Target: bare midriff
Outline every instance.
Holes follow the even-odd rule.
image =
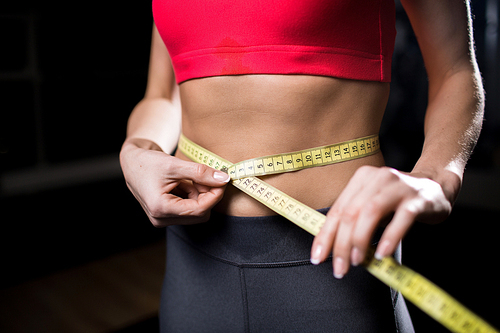
[[[179,84],[183,110],[182,131],[189,139],[231,162],[236,162],[255,157],[294,151],[336,143],[379,133],[380,126],[389,95],[389,83],[347,80],[318,76],[296,75],[241,75],[214,77],[190,80]],[[382,154],[378,153],[367,157],[336,164],[288,173],[262,177],[265,181],[314,209],[330,207],[358,168],[363,165],[381,166],[385,163]],[[251,216],[274,215],[275,213],[232,186],[227,187],[224,197],[214,210],[233,216]],[[187,159],[182,153],[177,152],[177,157]]]

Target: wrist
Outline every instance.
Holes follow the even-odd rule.
[[[153,141],[147,139],[139,138],[131,137],[133,138],[127,138],[124,143],[122,147],[122,150],[133,149],[138,148],[146,150],[151,150],[163,152],[162,148],[157,144]]]
[[[417,164],[410,174],[415,177],[423,178],[424,177],[434,181],[440,185],[443,191],[443,193],[452,206],[457,198],[461,188],[462,184],[462,178],[463,172],[458,168],[453,166],[453,163],[450,163],[449,165],[439,170],[431,167],[426,168],[421,166]]]
[[[125,175],[126,174],[126,170],[133,169],[132,165],[136,164],[138,160],[141,160],[141,155],[149,151],[151,152],[154,151],[163,152],[161,148],[157,144],[150,140],[138,138],[127,138],[123,144],[119,156],[120,164]]]

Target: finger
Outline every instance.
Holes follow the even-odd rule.
[[[208,214],[201,216],[172,216],[163,210],[163,208],[158,205],[148,205],[143,201],[141,197],[132,192],[139,202],[151,222],[155,227],[160,228],[175,224],[186,224],[201,223],[207,221],[210,215],[210,211],[207,212]],[[169,195],[174,198],[181,199],[174,195]]]
[[[199,193],[198,189],[194,185],[192,181],[186,180],[181,180],[177,182],[176,181],[175,187],[168,193],[170,193],[184,199],[192,199],[196,198],[199,194]]]
[[[179,196],[184,199],[197,199],[200,193],[208,192],[213,188],[208,186],[191,182],[187,180],[180,180],[176,188],[169,193],[171,193]]]
[[[147,200],[140,200],[142,206],[150,218],[156,220],[168,218],[174,218],[178,216],[185,216],[200,217],[204,216],[222,199],[225,187],[215,187],[207,188],[193,184],[187,181],[180,181],[177,185],[175,193],[182,195],[180,196],[171,193],[165,192],[157,196],[152,196]]]
[[[180,183],[178,187],[182,189],[186,194],[185,199],[190,199],[197,200],[200,207],[202,209],[208,210],[213,208],[222,198],[224,192],[226,188],[225,186],[221,187],[210,187],[205,185],[194,183],[189,183],[186,181]]]
[[[333,246],[333,242],[337,231],[339,221],[337,216],[327,216],[326,220],[319,233],[315,236],[311,250],[311,257],[310,259],[311,263],[316,265],[324,261],[329,255]]]
[[[197,193],[199,194],[209,192],[211,191],[213,187],[201,184],[195,183],[192,184],[196,190]],[[219,188],[220,187],[215,187],[217,188]],[[224,185],[225,187],[225,184]]]
[[[352,247],[351,236],[354,226],[355,220],[348,220],[350,221],[343,220],[340,224],[336,235],[333,250],[333,275],[338,279],[340,279],[348,272],[350,263],[350,259],[349,259]]]
[[[387,192],[388,184],[392,184],[396,177],[389,169],[372,168],[365,167],[358,170],[352,179],[365,185],[356,187],[360,190],[356,192],[349,187],[346,187],[342,194],[343,199],[342,205],[338,208],[340,216],[340,221],[333,249],[334,258],[333,262],[334,270],[334,276],[341,279],[348,271],[352,260],[354,265],[359,264],[362,260],[367,247],[371,239],[371,235],[379,223],[382,216],[376,216],[369,219],[365,218],[362,227],[361,225],[362,232],[354,233],[361,228],[358,226],[359,220],[363,213],[366,214],[366,209],[367,203],[371,202],[374,198],[381,197],[381,192]],[[357,243],[353,240],[357,236]],[[389,207],[394,207],[390,203]]]
[[[353,196],[350,202],[346,203],[342,208],[335,208],[339,210],[337,214],[339,220],[338,227],[333,246],[333,251],[334,261],[333,259],[334,277],[341,279],[348,271],[353,253],[356,261],[357,251],[359,250],[354,247],[353,237],[354,231],[357,227],[358,221],[360,216],[363,211],[364,205],[369,198],[378,190],[376,187],[369,186],[364,188],[357,196]],[[369,235],[364,237],[369,237]]]
[[[175,159],[175,162],[170,164],[169,165],[168,173],[170,178],[178,180],[184,179],[188,179],[196,183],[205,185],[210,186],[222,186],[230,181],[230,177],[225,173],[221,171],[218,171],[205,165],[197,163]]]
[[[382,259],[383,257],[391,255],[396,249],[399,243],[414,222],[416,218],[423,208],[421,200],[413,199],[414,200],[409,200],[401,204],[396,211],[392,220],[388,225],[385,230],[376,249],[375,256],[378,259]]]
[[[219,188],[217,187],[213,187],[215,188],[210,188],[210,190],[206,192],[200,192],[200,193],[197,199],[198,203],[199,206],[202,211],[208,211],[212,209],[223,197],[225,191],[225,187]]]
[[[376,228],[380,226],[381,221],[394,211],[401,201],[401,197],[398,193],[397,183],[386,187],[368,200],[360,213],[352,234],[352,242],[351,263],[356,266],[361,263],[364,259]]]
[[[168,194],[163,195],[162,209],[165,215],[161,217],[184,216],[203,216],[206,212],[210,210],[222,199],[225,188],[215,187],[210,188],[208,191],[198,191],[194,185],[183,185],[187,194],[187,198],[182,198]]]
[[[348,272],[350,263],[350,255],[352,248],[352,234],[354,229],[365,198],[371,191],[365,188],[360,189],[357,193],[347,187],[339,198],[342,200],[337,201],[332,208],[332,213],[338,218],[338,225],[336,233],[332,239],[334,239],[333,248],[333,273],[336,278],[340,279]]]
[[[371,167],[362,167],[357,170],[355,174],[348,183],[346,187],[339,196],[327,214],[327,218],[319,233],[315,237],[311,250],[311,262],[314,264],[318,264],[326,259],[331,252],[339,225],[344,216],[344,207],[348,206],[353,201],[352,198],[359,193],[363,193],[363,189],[365,182],[361,180],[368,176],[369,173],[372,172]]]

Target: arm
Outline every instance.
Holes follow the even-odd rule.
[[[155,26],[153,32],[148,82],[145,96],[132,111],[128,121],[127,136],[120,153],[120,162],[127,185],[141,205],[152,223],[157,227],[163,227],[172,224],[188,224],[204,222],[208,219],[212,207],[222,198],[224,187],[229,180],[229,176],[200,164],[184,161],[169,155],[175,150],[181,129],[181,111],[179,93],[168,52]]]
[[[484,97],[481,79],[474,53],[471,16],[469,2],[453,0],[439,1],[427,1],[403,0],[402,3],[410,19],[421,49],[429,79],[429,102],[426,114],[424,131],[425,139],[422,154],[412,172],[425,175],[439,183],[442,187],[449,201],[453,203],[457,196],[460,188],[465,165],[477,141],[482,125],[484,106]]]
[[[145,147],[163,151],[168,153],[172,153],[176,146],[181,129],[181,108],[178,88],[175,83],[175,78],[169,55],[155,26],[153,30],[151,48],[149,69],[147,87],[144,99],[134,108],[129,118],[127,130],[127,136],[125,144],[132,143],[146,145]]]
[[[429,101],[425,119],[425,139],[421,156],[410,174],[388,168],[362,167],[357,171],[330,210],[324,226],[315,239],[311,251],[311,261],[316,264],[326,259],[329,252],[333,250],[334,275],[340,278],[348,271],[350,263],[357,266],[365,256],[373,232],[387,216],[392,216],[377,247],[376,256],[383,257],[393,253],[402,238],[416,220],[429,223],[440,222],[448,216],[460,189],[465,165],[478,138],[483,118],[484,98],[480,76],[474,54],[469,5],[461,0],[401,0],[409,17],[418,40],[424,60],[429,80]]]

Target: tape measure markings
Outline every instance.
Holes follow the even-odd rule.
[[[259,176],[296,171],[307,168],[327,165],[346,161],[372,155],[376,153],[380,150],[378,135],[373,135],[366,137],[357,139],[331,145],[313,148],[299,151],[253,158],[236,163],[229,168],[228,174],[234,179],[238,179],[250,176]]]
[[[371,137],[354,140],[346,143],[281,155],[275,155],[243,161],[234,165],[230,162],[212,153],[191,141],[181,134],[178,147],[190,159],[229,173],[233,172],[232,185],[315,236],[326,221],[326,216],[277,189],[260,179],[253,176],[242,176],[252,173],[262,175],[255,171],[260,164],[273,163],[273,173],[277,173],[274,164],[281,161],[282,170],[286,172],[285,163],[292,158],[293,170],[298,170],[309,167],[322,165],[329,162],[330,156],[332,161],[359,158],[379,150],[378,137]],[[462,333],[500,333],[485,321],[465,307],[448,294],[427,279],[405,266],[399,264],[391,256],[378,260],[373,257],[374,249],[370,249],[363,266],[374,276],[392,288],[401,292],[404,297],[413,303],[426,313],[453,332]],[[325,154],[329,147],[332,155]],[[339,151],[341,155],[333,155]],[[317,156],[317,164],[313,163]]]
[[[255,177],[249,177],[241,179],[235,180],[231,183],[236,187],[281,215],[286,217],[292,222],[314,235],[318,233],[326,220],[326,216],[292,198],[281,191]]]
[[[401,292],[404,297],[416,305],[423,311],[439,322],[453,332],[476,333],[494,333],[498,331],[478,316],[457,301],[451,296],[426,278],[407,267],[399,264],[391,257],[384,258],[383,260],[377,260],[371,256],[367,256],[371,258],[368,262],[364,263],[365,268],[373,275],[392,288]]]

